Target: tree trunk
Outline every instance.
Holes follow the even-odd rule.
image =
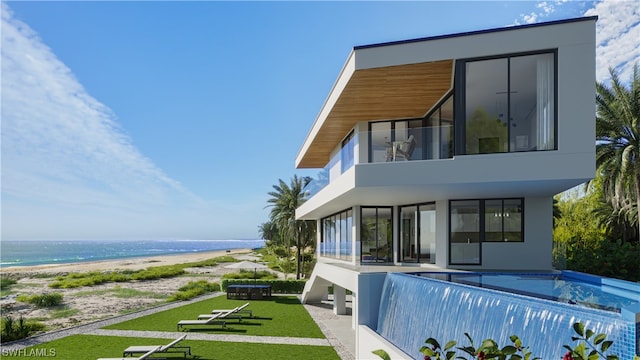
[[[301,252],[300,245],[300,239],[298,235],[297,240],[297,248],[296,253],[297,251],[296,258],[296,279],[299,280],[300,278],[300,256]]]
[[[636,201],[637,211],[636,219],[638,228],[636,229],[638,230],[637,235],[637,241],[640,242],[640,175],[637,171],[636,175],[635,182]]]

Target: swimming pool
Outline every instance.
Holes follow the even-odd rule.
[[[609,350],[623,359],[633,359],[634,354],[640,354],[640,285],[633,283],[573,272],[562,272],[550,274],[447,272],[430,273],[388,273],[385,278],[379,305],[376,332],[412,358],[422,359],[423,355],[418,351],[428,337],[433,337],[441,341],[455,340],[460,344],[469,344],[463,333],[469,333],[475,341],[491,338],[506,346],[510,335],[517,335],[529,346],[536,356],[546,359],[562,358],[564,351],[563,345],[572,345],[573,323],[580,322],[597,333],[603,333],[614,343]]]
[[[627,308],[640,303],[640,293],[633,291],[633,284],[618,280],[609,279],[609,284],[602,284],[601,277],[592,277],[585,274],[579,274],[572,272],[542,273],[499,273],[485,272],[463,273],[435,272],[431,273],[414,273],[414,275],[496,290],[560,302],[609,311],[620,312],[622,308]]]

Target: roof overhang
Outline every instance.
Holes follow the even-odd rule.
[[[423,116],[452,88],[453,60],[445,60],[358,69],[356,60],[358,50],[353,50],[320,112],[310,132],[304,142],[296,158],[296,168],[322,168],[329,162],[332,151],[356,124],[361,121],[385,120],[415,118]]]

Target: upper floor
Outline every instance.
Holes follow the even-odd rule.
[[[296,212],[299,218],[317,218],[342,209],[349,204],[397,204],[479,196],[547,196],[563,191],[592,177],[594,173],[595,126],[594,103],[595,66],[595,17],[583,18],[357,47],[353,49],[301,148],[296,158],[296,168],[322,168],[315,183],[311,184],[312,197]]]

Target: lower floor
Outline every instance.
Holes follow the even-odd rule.
[[[318,220],[318,259],[354,265],[410,265],[414,266],[435,265],[441,268],[456,269],[519,270],[550,270],[552,266],[553,197],[543,197],[468,199],[449,199],[423,203],[392,205],[361,204],[348,206],[343,210]]]

